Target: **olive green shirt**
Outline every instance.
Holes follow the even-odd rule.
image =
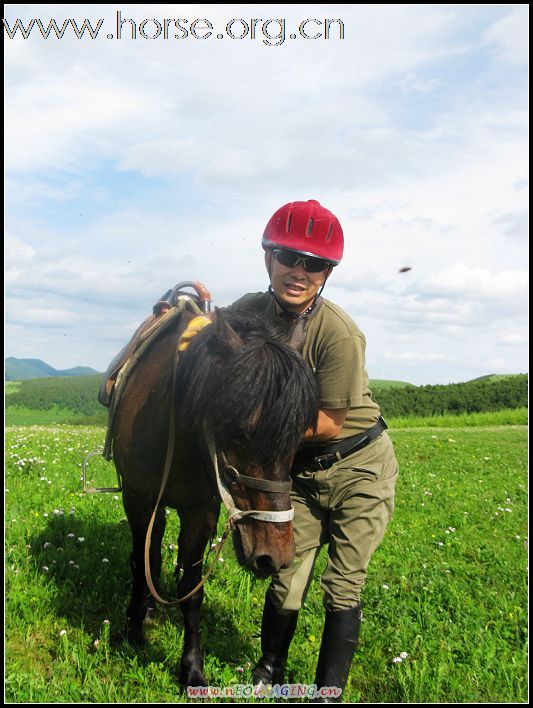
[[[319,389],[320,409],[336,409],[349,408],[339,439],[358,434],[372,427],[377,422],[380,415],[379,405],[373,401],[365,365],[366,339],[353,320],[340,307],[325,299],[321,299],[318,306],[309,317],[306,337],[303,349],[303,356],[315,374]],[[246,311],[251,312],[273,323],[279,323],[273,296],[268,293],[245,294],[229,308],[234,311]]]

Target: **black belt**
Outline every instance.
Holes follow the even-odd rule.
[[[377,423],[373,427],[362,433],[334,443],[317,446],[308,447],[300,450],[295,455],[291,471],[295,472],[299,472],[305,469],[313,471],[329,469],[334,463],[343,459],[366,446],[385,431],[388,427],[382,416],[380,416]]]

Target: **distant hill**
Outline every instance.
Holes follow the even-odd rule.
[[[397,388],[413,386],[415,385],[413,384],[403,381],[391,380],[375,379],[371,379],[369,382],[370,389],[374,391],[375,390],[386,388]]]
[[[491,382],[500,381],[504,379],[512,378],[516,376],[521,376],[525,374],[499,374],[501,375],[493,374],[489,374],[483,376],[472,379],[471,382],[476,382],[480,381]]]
[[[5,359],[5,381],[17,381],[51,377],[63,377],[92,375],[100,373],[91,368],[80,366],[65,370],[59,370],[55,369],[40,359],[20,359],[13,357],[9,357]]]

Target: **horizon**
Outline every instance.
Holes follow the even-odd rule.
[[[403,383],[414,386],[439,385],[446,385],[470,382],[479,378],[494,376],[502,377],[528,375],[528,371],[512,372],[498,374],[492,373],[483,374],[474,379],[457,381],[438,382],[417,384],[408,381],[393,379],[386,379],[373,377],[369,377],[370,383],[383,381],[395,383]],[[41,358],[36,357],[18,358],[19,357],[6,356],[4,359],[4,384],[7,380],[5,377],[5,365],[8,360],[23,361],[32,361],[39,362],[57,371],[68,371],[80,368],[91,368],[95,374],[81,374],[84,375],[102,375],[106,373],[105,371],[98,371],[87,365],[80,364],[70,367],[58,369]],[[14,379],[10,381],[35,380],[33,379]],[[34,377],[37,378],[53,378],[51,377]]]
[[[529,9],[527,5],[265,5],[180,5],[179,35],[165,37],[175,5],[123,5],[120,16],[108,5],[6,5],[5,52],[5,356],[42,359],[59,371],[85,365],[103,372],[162,294],[182,280],[201,280],[211,292],[216,306],[227,306],[245,293],[267,290],[260,236],[270,216],[285,202],[315,198],[339,217],[345,236],[345,254],[323,293],[352,317],[367,338],[366,366],[370,379],[403,380],[419,385],[444,384],[528,369],[528,43]],[[85,18],[96,28],[101,19],[98,37],[75,36]],[[54,33],[50,19],[64,29],[61,40]]]

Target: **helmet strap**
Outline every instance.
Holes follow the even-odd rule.
[[[323,288],[323,285],[320,291],[313,299],[313,301],[310,306],[300,313],[292,311],[286,308],[277,296],[270,283],[267,291],[273,296],[273,297],[277,305],[281,308],[283,315],[281,316],[297,320],[303,318],[311,314],[311,313],[315,308],[317,304],[318,298]]]

